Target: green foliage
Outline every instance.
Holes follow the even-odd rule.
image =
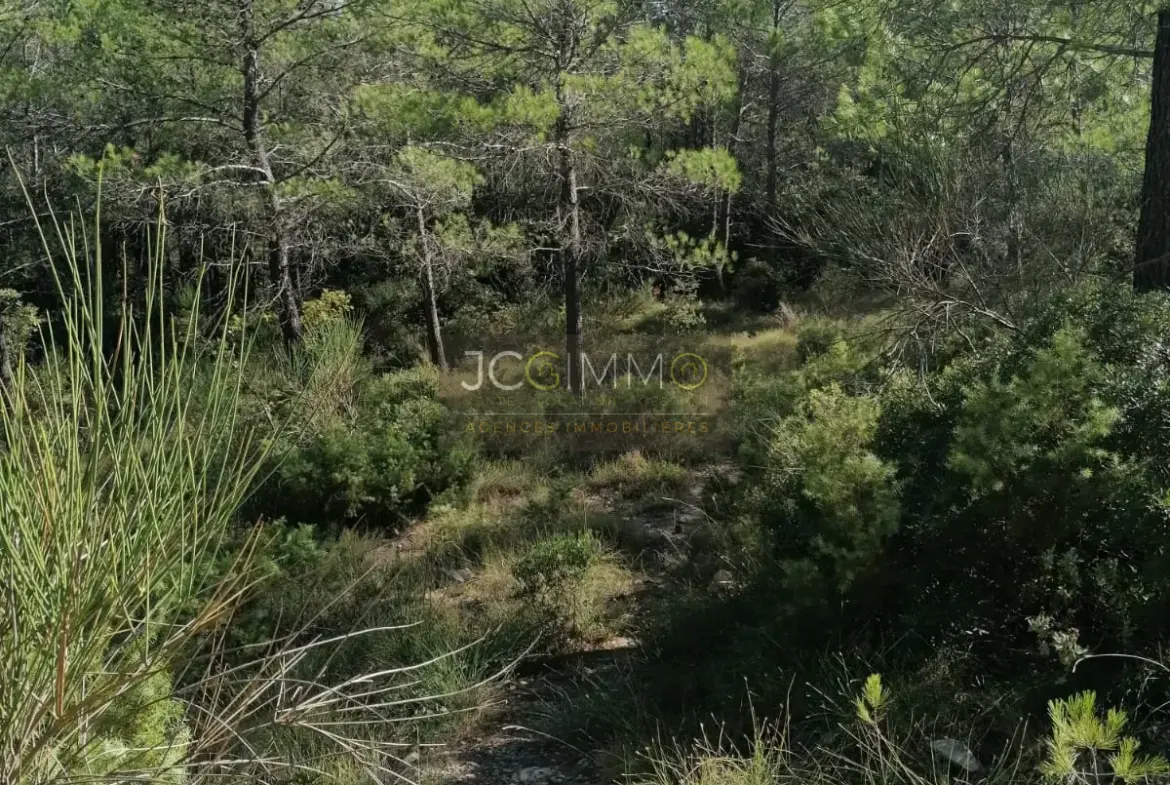
[[[875,673],[867,677],[860,694],[855,701],[857,716],[863,723],[876,726],[883,720],[891,699],[889,693],[883,685],[880,674]]]
[[[188,781],[187,773],[182,764],[187,757],[190,734],[184,722],[185,708],[183,702],[172,697],[172,681],[165,671],[148,676],[116,698],[95,724],[93,730],[97,738],[82,769],[87,777],[108,778],[129,771],[147,771],[153,781],[178,785]]]
[[[1097,394],[1104,372],[1077,331],[1059,330],[1050,345],[1039,349],[1022,374],[1004,383],[995,378],[973,385],[967,392],[962,415],[956,427],[950,460],[951,468],[968,477],[974,491],[1000,490],[1015,477],[1046,465],[1070,473],[1091,472],[1111,457],[1103,446],[1121,412],[1105,403]]]
[[[1102,719],[1096,713],[1096,693],[1083,692],[1066,699],[1049,702],[1051,734],[1047,740],[1048,756],[1040,770],[1049,781],[1070,783],[1097,782],[1111,776],[1127,784],[1170,773],[1170,765],[1161,756],[1138,756],[1140,744],[1135,738],[1121,735],[1128,721],[1126,712],[1110,708]],[[1110,768],[1104,770],[1106,761]]]
[[[345,407],[332,418],[317,410],[320,422],[301,434],[282,439],[275,451],[275,473],[252,501],[255,509],[303,523],[330,524],[359,521],[369,525],[393,529],[399,527],[409,514],[443,491],[464,487],[470,478],[476,457],[437,398],[436,374],[423,368],[377,376],[360,375],[341,403]]]
[[[686,150],[670,151],[666,153],[664,167],[667,173],[686,182],[726,191],[734,192],[739,189],[742,180],[734,159],[725,148],[703,148],[696,150]]]
[[[539,628],[550,634],[552,646],[565,646],[576,640],[588,638],[605,629],[604,623],[611,594],[624,583],[624,578],[604,550],[601,541],[589,530],[575,532],[558,532],[532,543],[512,566],[512,575],[517,584],[517,595],[524,603],[524,613]]]
[[[19,293],[13,290],[0,288],[0,317],[3,321],[4,334],[9,346],[9,351],[13,352],[16,356],[20,356],[42,320],[36,308],[22,302]]]
[[[559,534],[536,543],[517,563],[513,569],[513,573],[519,583],[521,595],[531,597],[545,597],[553,599],[572,590],[575,582],[579,581],[600,556],[600,544],[588,530],[577,534]]]
[[[833,350],[835,346],[843,340],[843,334],[840,326],[832,322],[812,322],[802,325],[798,333],[797,346],[797,352],[801,360],[806,363],[812,359],[826,355]]]
[[[893,467],[876,456],[872,447],[881,405],[873,398],[847,395],[836,385],[810,392],[791,416],[781,420],[772,439],[767,474],[767,503],[778,505],[772,525],[792,578],[799,583],[809,577],[809,571],[820,571],[830,588],[843,591],[879,561],[886,538],[898,528],[899,510]]]
[[[92,279],[102,272],[71,232],[61,232],[59,288],[63,311],[40,363],[19,365],[7,405],[0,407],[0,429],[5,447],[0,454],[0,566],[6,591],[0,602],[9,628],[0,639],[0,659],[14,675],[0,689],[0,780],[21,783],[107,774],[125,767],[157,767],[160,779],[183,782],[185,765],[199,751],[184,729],[185,705],[172,700],[171,672],[181,666],[196,636],[210,632],[231,604],[226,598],[249,576],[246,559],[220,577],[207,568],[219,550],[263,456],[238,421],[240,373],[244,357],[221,340],[209,354],[180,350],[189,337],[146,319],[139,325],[125,311],[114,324],[136,341],[141,353],[114,366],[102,354],[104,307]],[[148,259],[147,302],[157,293],[160,257]]]
[[[302,320],[306,330],[311,331],[326,323],[341,321],[351,313],[353,308],[350,295],[344,291],[334,290],[325,290],[316,298],[305,301],[302,307]]]

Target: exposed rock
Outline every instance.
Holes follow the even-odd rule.
[[[470,569],[466,568],[460,569],[448,569],[443,571],[452,582],[460,584],[465,583],[474,577],[474,572]]]
[[[522,769],[513,776],[513,781],[530,785],[541,785],[561,779],[556,770],[546,767],[539,767],[535,766]]]
[[[958,767],[968,772],[978,772],[982,767],[969,748],[961,742],[950,738],[931,740],[930,746],[932,750],[945,758]]]
[[[719,569],[712,578],[711,584],[713,587],[720,588],[726,588],[731,587],[734,583],[734,578],[730,571],[723,569]]]

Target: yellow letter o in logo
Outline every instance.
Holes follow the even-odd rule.
[[[675,385],[684,390],[693,390],[703,385],[708,377],[708,366],[702,357],[693,353],[683,353],[676,356],[672,361],[670,369],[670,378]]]

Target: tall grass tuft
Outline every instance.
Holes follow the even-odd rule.
[[[185,757],[190,733],[177,721],[150,750],[138,750],[110,720],[161,678],[168,683],[171,666],[191,641],[221,621],[243,586],[242,570],[218,582],[209,568],[254,475],[251,445],[237,433],[238,366],[221,338],[204,351],[194,336],[198,320],[189,320],[183,333],[165,318],[159,274],[164,233],[158,232],[139,310],[125,303],[113,332],[106,331],[101,253],[74,221],[51,226],[60,250],[52,268],[63,306],[58,323],[43,330],[44,360],[35,366],[18,360],[0,410],[0,611],[7,629],[0,642],[0,781],[20,783],[170,766]],[[228,442],[240,448],[229,454],[221,448]]]
[[[56,254],[45,241],[64,309],[53,326],[43,329],[44,360],[34,365],[18,358],[0,406],[0,620],[0,782],[22,784],[82,780],[102,782],[190,782],[237,777],[250,782],[276,781],[296,771],[333,772],[344,755],[364,774],[398,769],[386,726],[410,714],[403,708],[419,700],[403,681],[411,666],[363,674],[330,684],[323,668],[304,669],[307,655],[339,642],[299,635],[235,653],[216,646],[235,606],[258,574],[249,567],[251,546],[226,553],[226,536],[264,458],[263,441],[252,437],[239,419],[241,380],[247,342],[229,341],[225,320],[171,319],[163,306],[164,225],[153,237],[153,258],[137,299],[123,292],[117,323],[105,324],[101,246],[73,221],[53,221]],[[341,638],[379,632],[361,629]],[[313,749],[311,757],[288,751]]]

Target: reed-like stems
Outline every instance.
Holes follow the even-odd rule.
[[[392,668],[330,683],[326,673],[305,673],[306,653],[341,641],[276,640],[251,652],[226,652],[216,645],[234,608],[254,579],[248,544],[234,556],[227,570],[213,568],[264,457],[264,440],[251,438],[239,415],[248,340],[228,339],[227,317],[172,319],[164,306],[165,221],[160,221],[145,279],[133,298],[123,290],[116,324],[108,330],[100,244],[71,221],[56,221],[42,233],[63,309],[43,330],[44,359],[33,365],[17,357],[0,417],[0,782],[17,785],[71,781],[192,782],[237,777],[250,782],[276,781],[317,763],[278,754],[280,734],[310,736],[321,760],[344,753],[364,771],[398,771],[386,723],[402,719],[401,705],[430,698],[411,697],[409,668]],[[379,632],[361,629],[343,638]]]

